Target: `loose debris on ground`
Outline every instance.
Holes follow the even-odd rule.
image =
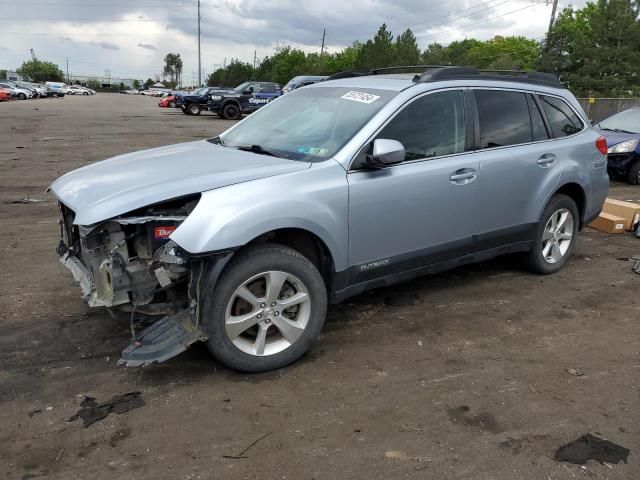
[[[590,458],[601,463],[616,464],[622,461],[626,464],[630,450],[619,445],[590,434],[586,434],[578,439],[561,447],[556,452],[554,460],[576,464],[585,464]]]
[[[74,415],[68,419],[69,422],[74,421],[80,417],[83,421],[83,425],[85,429],[94,423],[105,418],[111,413],[123,414],[133,409],[141,407],[145,405],[141,392],[130,392],[122,395],[117,395],[106,402],[102,403],[98,403],[94,397],[85,397],[80,405],[81,409]]]
[[[236,459],[244,459],[249,458],[243,454],[247,452],[254,446],[261,441],[272,434],[274,432],[268,432],[268,433],[260,437],[254,441],[239,453],[236,455],[223,455],[223,458]]]

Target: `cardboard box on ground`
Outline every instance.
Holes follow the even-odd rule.
[[[600,216],[588,226],[609,233],[624,233],[625,230],[630,231],[634,231],[640,219],[640,204],[618,200],[607,198]]]

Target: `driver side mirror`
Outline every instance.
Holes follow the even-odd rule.
[[[373,149],[371,157],[373,164],[381,166],[391,165],[403,162],[405,158],[405,148],[402,143],[396,140],[388,139],[375,139],[373,145]]]

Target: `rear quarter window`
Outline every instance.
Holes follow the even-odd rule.
[[[584,128],[584,124],[577,114],[573,110],[565,101],[559,98],[543,95],[539,95],[542,107],[549,123],[554,137],[559,138],[568,136],[579,132]]]

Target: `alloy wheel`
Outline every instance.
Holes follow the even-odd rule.
[[[551,215],[544,229],[542,239],[542,255],[546,262],[552,264],[561,261],[569,249],[573,238],[574,222],[572,213],[567,208],[561,208]]]
[[[287,349],[299,339],[305,330],[309,321],[311,312],[311,301],[308,289],[299,278],[289,273],[281,271],[268,271],[252,276],[236,289],[228,302],[225,314],[225,328],[228,338],[238,349],[247,354],[257,356],[265,356],[277,354]]]

